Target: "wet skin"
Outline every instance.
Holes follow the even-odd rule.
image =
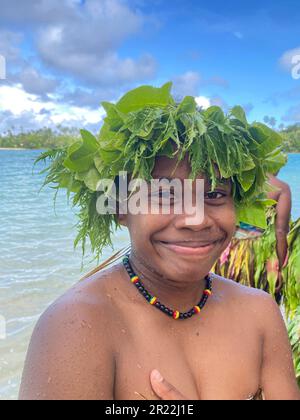
[[[289,342],[282,318],[277,306],[266,293],[241,286],[229,280],[214,276],[213,293],[201,314],[185,321],[175,321],[149,305],[130,282],[124,267],[120,264],[95,275],[76,285],[48,309],[41,318],[35,330],[28,353],[20,393],[20,399],[160,399],[151,388],[150,373],[156,368],[183,395],[190,399],[246,399],[262,387],[267,399],[299,399],[299,392],[295,381]],[[147,289],[167,306],[184,312],[197,304],[205,286],[204,278],[229,243],[235,230],[235,211],[230,184],[221,184],[214,193],[210,195],[210,186],[206,180],[205,217],[201,223],[190,222],[190,217],[185,214],[155,215],[129,215],[120,217],[121,223],[129,228],[132,243],[131,263]],[[183,179],[188,178],[190,171],[187,158],[174,172],[176,162],[166,158],[159,158],[153,174],[154,178],[169,177]]]

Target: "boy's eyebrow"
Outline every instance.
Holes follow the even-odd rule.
[[[222,178],[217,178],[217,185],[231,186],[231,181],[230,179]],[[182,181],[185,179],[180,178],[164,176],[165,177],[152,178],[159,181],[161,181],[166,180],[171,182],[172,181],[177,180],[175,179],[179,179]],[[212,185],[212,182],[210,181],[205,181],[210,185]]]
[[[216,186],[220,186],[232,188],[232,183],[231,179],[219,178],[217,178],[216,182]],[[208,183],[209,187],[213,186],[212,185],[212,183],[210,180]]]
[[[224,185],[231,185],[231,181],[230,179],[222,178],[217,178],[217,184]]]

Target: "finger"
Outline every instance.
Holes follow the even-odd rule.
[[[283,278],[280,272],[278,275],[278,278],[276,284],[276,289],[275,289],[278,294],[282,289],[283,287]]]
[[[182,395],[176,388],[167,382],[157,370],[154,370],[151,374],[151,381],[152,387],[154,391],[157,395],[159,397],[163,400],[187,400],[187,398]]]

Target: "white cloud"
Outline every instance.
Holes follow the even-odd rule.
[[[23,32],[27,31],[31,33],[34,49],[32,53],[42,66],[52,72],[59,73],[60,77],[69,78],[93,88],[102,87],[120,87],[130,83],[134,83],[153,79],[155,75],[157,66],[155,58],[145,52],[138,57],[120,57],[119,48],[130,38],[139,34],[147,23],[147,19],[132,3],[122,0],[86,0],[82,2],[78,0],[11,0],[7,2],[0,0],[1,6],[0,23],[18,28]],[[0,34],[0,50],[2,45],[12,45],[17,43],[16,34],[12,40],[13,32],[4,35]],[[9,50],[10,55],[21,56],[21,52],[18,48],[14,47]],[[37,93],[31,85],[30,93]],[[45,86],[45,79],[41,85]]]
[[[38,127],[49,126],[59,124],[71,126],[94,124],[100,124],[105,114],[104,109],[94,110],[85,107],[69,106],[57,103],[53,100],[45,101],[40,100],[37,95],[29,94],[22,89],[21,85],[13,86],[0,86],[0,107],[3,113],[10,116],[7,122],[2,121],[1,130],[5,131],[10,128],[8,125],[14,125],[21,120],[26,124],[26,117],[31,127],[34,121]],[[26,130],[26,126],[22,127]]]
[[[143,16],[129,8],[126,3],[119,0],[87,0],[85,4],[77,8],[77,12],[73,15],[72,19],[59,20],[40,28],[37,37],[37,46],[40,56],[45,63],[55,69],[61,70],[69,75],[91,84],[106,85],[122,85],[128,83],[153,78],[156,70],[156,62],[152,56],[145,54],[136,59],[130,58],[119,58],[118,49],[126,39],[136,34],[142,29],[144,22]]]
[[[59,85],[59,81],[52,77],[48,77],[39,72],[31,66],[26,66],[17,73],[10,75],[9,80],[15,83],[20,83],[25,91],[30,94],[34,94],[43,96],[54,91]]]
[[[300,56],[300,47],[294,49],[292,49],[285,52],[281,57],[279,61],[279,62],[281,66],[284,70],[291,71],[293,67],[296,64],[293,62],[293,58],[296,56]]]
[[[209,98],[204,96],[197,96],[199,97],[195,97],[196,102],[198,106],[204,109],[206,109],[210,107],[211,106],[211,102]]]
[[[21,87],[20,85],[16,86],[0,86],[0,106],[2,110],[9,111],[16,115],[18,115],[25,111],[31,111],[37,113],[43,108],[49,108],[43,104],[36,101],[37,97],[34,95],[26,93]]]

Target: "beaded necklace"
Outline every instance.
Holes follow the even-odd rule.
[[[195,315],[200,313],[204,307],[208,299],[212,294],[212,280],[209,274],[205,277],[206,283],[206,287],[203,293],[203,295],[199,303],[190,310],[188,312],[182,313],[179,311],[171,309],[160,303],[157,297],[151,295],[145,288],[139,277],[134,272],[129,260],[129,256],[126,256],[123,260],[123,264],[130,278],[132,284],[134,284],[138,290],[150,304],[158,309],[175,320],[184,320],[190,318]]]

